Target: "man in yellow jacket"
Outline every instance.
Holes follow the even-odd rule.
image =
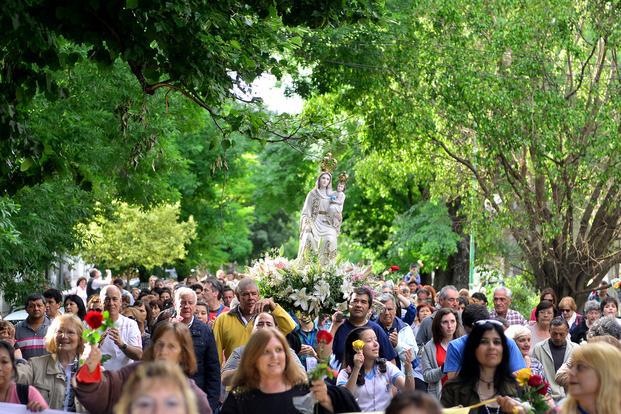
[[[236,294],[239,304],[228,312],[220,315],[215,322],[213,328],[221,364],[225,361],[236,348],[247,343],[252,333],[253,327],[253,321],[256,315],[262,312],[268,312],[272,314],[280,331],[285,335],[293,331],[296,325],[290,315],[279,305],[274,302],[271,298],[265,299],[260,299],[258,288],[256,282],[250,278],[243,278],[238,284],[236,290]]]

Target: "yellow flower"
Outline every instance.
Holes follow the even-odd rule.
[[[352,344],[353,347],[356,352],[358,352],[362,350],[364,346],[364,342],[361,340],[355,340]]]
[[[523,387],[527,385],[530,377],[532,373],[530,368],[525,368],[518,371],[517,371],[516,375],[516,379],[519,385]]]

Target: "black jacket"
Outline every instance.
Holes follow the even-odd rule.
[[[220,366],[215,338],[212,329],[206,324],[194,317],[190,330],[197,362],[197,373],[192,377],[198,386],[207,394],[209,403],[213,411],[216,412],[219,405],[220,392],[221,388]]]

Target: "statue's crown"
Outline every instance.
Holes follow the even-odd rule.
[[[348,179],[349,178],[347,173],[343,172],[341,172],[338,177],[338,181],[341,183],[345,184]]]
[[[333,158],[331,153],[327,153],[325,157],[322,160],[320,164],[321,172],[327,172],[331,174],[336,169],[337,163],[336,159]]]

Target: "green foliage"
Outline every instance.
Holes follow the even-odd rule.
[[[81,234],[83,239],[83,246],[80,250],[81,256],[94,263],[101,263],[109,267],[121,270],[125,270],[135,267],[142,266],[148,269],[185,258],[186,252],[185,246],[195,237],[195,222],[191,216],[186,222],[179,222],[179,204],[157,206],[147,211],[143,211],[137,207],[130,206],[125,203],[114,203],[114,217],[110,219],[104,216],[100,215],[93,221],[85,225],[81,225],[78,230]]]
[[[447,258],[457,252],[457,244],[461,237],[453,231],[452,224],[446,206],[431,202],[420,202],[406,212],[395,219],[393,226],[393,232],[391,236],[391,254],[401,259],[405,263],[411,263],[421,260],[432,269],[439,268],[445,269],[447,265]]]
[[[410,152],[413,163],[426,166],[430,199],[438,198],[448,203],[475,190],[474,198],[463,203],[467,210],[460,215],[476,222],[476,233],[492,247],[492,232],[514,242],[522,252],[520,258],[536,276],[536,286],[553,285],[559,294],[569,294],[597,283],[613,264],[621,260],[618,242],[621,209],[609,208],[621,192],[618,122],[621,97],[615,62],[621,37],[619,10],[598,2],[579,4],[569,1],[541,2],[501,1],[483,2],[426,0],[414,2],[388,2],[385,18],[307,35],[303,49],[297,50],[300,61],[313,62],[311,75],[297,79],[300,92],[317,91],[335,96],[334,106],[360,119],[364,128],[360,146],[369,152]]]
[[[60,251],[69,251],[74,245],[73,225],[83,220],[91,214],[91,202],[89,194],[85,192],[66,179],[56,178],[41,184],[21,189],[4,205],[12,205],[10,220],[13,234],[18,235],[17,240],[5,239],[1,242],[3,251],[0,257],[0,287],[3,291],[5,300],[13,304],[22,302],[28,294],[38,290],[43,286],[45,278],[44,271],[47,265],[56,260]]]

